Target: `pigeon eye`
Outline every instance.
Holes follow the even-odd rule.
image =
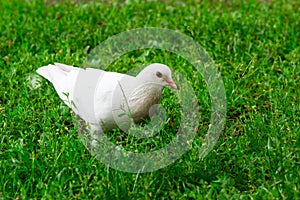
[[[162,77],[162,73],[158,71],[157,73],[156,71],[156,76],[160,78]]]

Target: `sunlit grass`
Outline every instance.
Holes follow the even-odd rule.
[[[25,199],[29,198],[42,199],[68,199],[72,198],[85,199],[184,199],[189,198],[228,199],[246,198],[261,199],[299,199],[300,143],[300,104],[299,100],[300,92],[300,34],[300,5],[298,1],[241,1],[225,3],[221,1],[195,3],[183,1],[159,2],[127,2],[86,3],[75,1],[11,1],[1,0],[0,5],[0,133],[0,199]],[[225,127],[215,147],[204,160],[199,160],[199,151],[202,135],[206,134],[210,118],[210,101],[207,89],[201,77],[196,75],[192,66],[184,60],[170,53],[161,51],[137,51],[121,58],[111,65],[108,70],[125,73],[132,67],[141,64],[155,62],[165,63],[186,74],[196,93],[199,102],[201,114],[200,124],[197,136],[192,148],[172,165],[151,173],[133,174],[122,172],[109,168],[95,159],[85,147],[81,141],[70,110],[61,101],[50,83],[38,77],[35,72],[38,67],[55,62],[81,66],[90,50],[106,39],[117,33],[139,27],[162,27],[180,31],[189,36],[202,45],[213,59],[222,75],[227,95],[227,119]],[[133,151],[150,151],[156,148],[155,144],[162,145],[174,136],[180,116],[178,111],[171,108],[178,107],[176,99],[170,90],[165,89],[162,102],[173,124],[169,125],[158,140],[154,137],[150,145],[142,141],[136,150],[131,138],[124,142],[121,132],[117,131],[108,136],[114,140],[128,145],[133,144]]]

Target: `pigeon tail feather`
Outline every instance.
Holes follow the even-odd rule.
[[[50,64],[46,66],[41,67],[37,69],[37,73],[42,76],[48,80],[53,84],[55,89],[62,100],[70,107],[71,107],[70,102],[69,102],[71,98],[72,101],[73,95],[73,91],[77,76],[80,69],[81,68],[76,68],[68,65],[57,63],[53,64]]]
[[[68,72],[70,72],[73,70],[79,71],[78,70],[78,68],[77,68],[63,64],[57,63],[55,63],[55,65],[50,64],[46,66],[41,67],[37,69],[37,73],[39,74],[48,80],[49,80],[52,84],[54,80],[60,80],[64,78],[68,75]]]

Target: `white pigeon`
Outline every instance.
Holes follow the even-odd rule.
[[[51,82],[59,96],[72,110],[90,125],[92,130],[111,130],[118,125],[123,130],[128,130],[132,118],[135,123],[140,122],[142,118],[149,117],[149,111],[152,106],[159,103],[162,93],[162,89],[166,86],[170,86],[175,89],[178,88],[172,79],[170,67],[157,63],[152,64],[144,68],[136,77],[125,74],[110,72],[92,68],[84,69],[58,63],[53,64],[55,65],[50,64],[39,68],[36,72]]]

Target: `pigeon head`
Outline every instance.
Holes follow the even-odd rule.
[[[147,83],[152,83],[161,85],[162,87],[169,86],[175,89],[177,89],[178,88],[174,81],[173,81],[170,68],[167,66],[163,64],[158,63],[154,63],[154,64],[149,65],[140,72],[137,77],[140,78],[141,78]]]

